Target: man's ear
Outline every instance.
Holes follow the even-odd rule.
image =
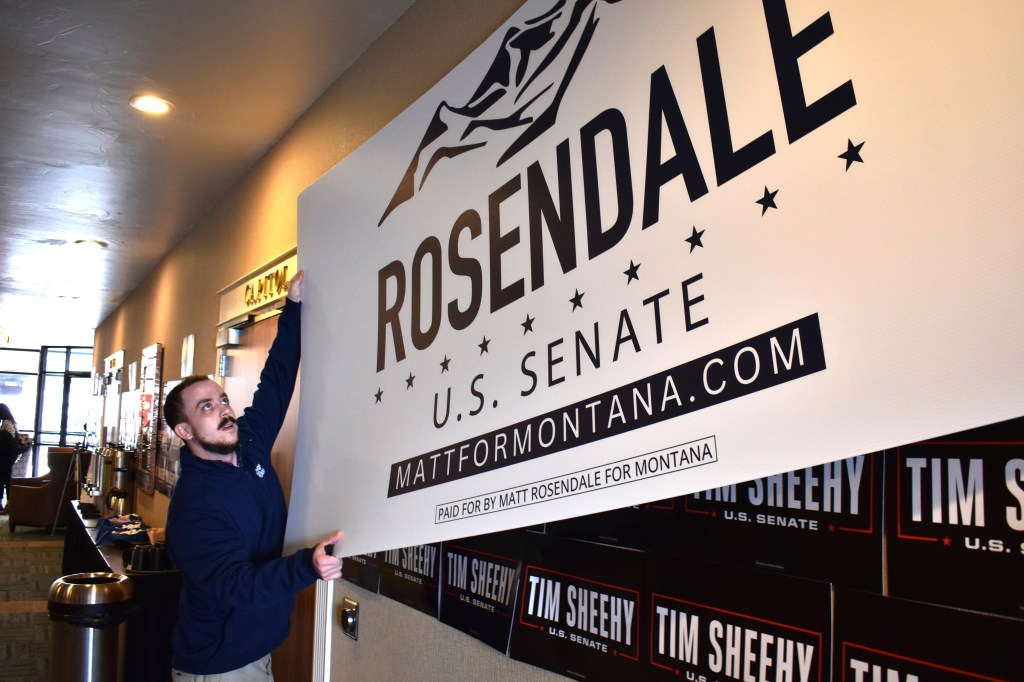
[[[175,426],[173,430],[176,435],[185,441],[191,440],[193,436],[191,429],[187,423],[183,422]]]

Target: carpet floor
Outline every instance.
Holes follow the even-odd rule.
[[[10,533],[7,515],[0,517],[0,680],[7,682],[44,682],[48,679],[51,654],[52,625],[48,617],[47,598],[50,585],[60,577],[64,540],[64,529],[57,529],[55,533],[35,528],[20,528],[14,533]]]

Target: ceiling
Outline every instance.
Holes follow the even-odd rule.
[[[413,1],[397,0],[4,0],[0,14],[0,344],[7,336],[13,346],[91,342],[93,330],[201,217],[266,151],[318,97]],[[174,104],[170,115],[150,118],[127,106],[133,95],[156,93]],[[98,240],[107,246],[76,244],[82,240]]]

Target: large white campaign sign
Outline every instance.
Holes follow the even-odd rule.
[[[810,466],[1024,414],[1024,223],[1020,216],[1024,178],[1024,49],[1024,3],[860,0],[530,0],[504,26],[416,103],[302,194],[299,203],[298,263],[306,269],[299,457],[291,502],[289,543],[302,544],[337,527],[346,529],[343,554],[356,554],[490,532],[631,505]],[[828,491],[799,490],[791,494],[815,503]]]

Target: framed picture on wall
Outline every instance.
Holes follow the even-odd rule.
[[[181,357],[181,376],[184,377],[190,376],[193,372],[194,364],[194,357],[195,335],[191,334],[183,338]]]
[[[139,434],[137,445],[137,488],[148,494],[153,494],[154,488],[156,454],[159,448],[162,399],[162,376],[163,349],[161,344],[157,343],[143,349],[140,367],[140,397]]]
[[[156,459],[156,478],[155,487],[156,491],[171,498],[180,470],[180,450],[183,442],[168,426],[162,418],[159,427],[160,435]],[[180,384],[180,379],[166,382],[163,393],[164,399],[174,387]]]

